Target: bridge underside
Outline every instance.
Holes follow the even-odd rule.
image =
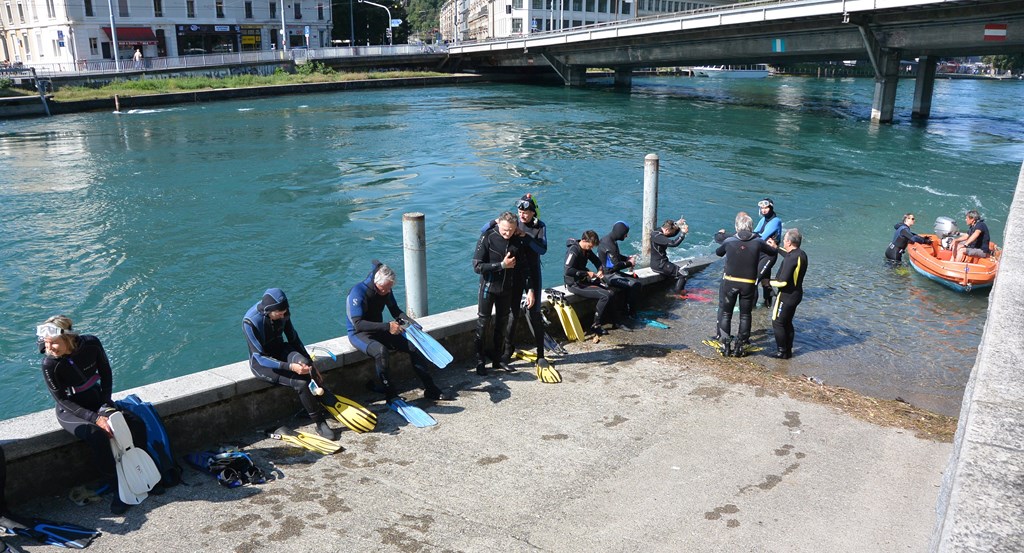
[[[567,41],[561,44],[532,46],[533,41],[521,41],[521,47],[462,53],[458,58],[460,66],[484,73],[513,71],[517,68],[549,67],[568,85],[584,85],[586,68],[609,68],[616,71],[616,86],[628,86],[623,73],[632,69],[673,66],[766,63],[775,65],[846,60],[870,60],[875,70],[876,96],[871,118],[883,122],[891,121],[900,59],[923,58],[923,66],[932,65],[941,57],[948,57],[1020,53],[1024,48],[1024,2],[1015,1],[967,2],[875,12],[800,18],[783,21],[749,23],[691,30],[671,30],[681,25],[678,20],[643,27],[630,37],[624,28],[614,38]],[[925,81],[918,80],[919,92],[928,92],[920,98],[915,94],[915,117],[927,117],[930,95],[934,69],[925,68]],[[986,36],[986,24],[1003,24],[1014,30],[997,42]]]

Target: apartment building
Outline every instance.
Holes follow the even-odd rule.
[[[0,0],[0,55],[5,63],[36,67],[73,64],[82,67],[86,62],[112,59],[115,48],[120,59],[131,60],[138,49],[145,58],[246,51],[268,50],[282,47],[282,28],[289,47],[329,47],[332,24],[330,0]]]
[[[667,0],[446,0],[441,6],[439,28],[444,39],[453,42],[471,41],[518,36],[535,32],[566,30],[587,25],[627,20],[646,16],[696,10],[730,3],[735,0],[713,0],[691,1]]]

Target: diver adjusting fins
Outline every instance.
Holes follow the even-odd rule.
[[[402,416],[408,422],[414,426],[420,428],[432,426],[437,424],[436,420],[423,410],[407,403],[403,399],[396,397],[387,402],[388,408]]]
[[[153,459],[142,449],[135,446],[130,429],[122,413],[115,410],[108,418],[108,423],[114,437],[109,441],[115,462],[120,500],[129,505],[136,505],[140,503],[147,497],[149,492],[161,481],[162,476]]]
[[[443,368],[453,361],[453,356],[435,339],[420,328],[415,324],[408,324],[403,327],[403,334],[410,343],[432,363],[439,368]]]
[[[336,442],[317,435],[299,431],[293,434],[286,427],[281,427],[273,431],[267,431],[268,436],[293,446],[309,450],[320,454],[329,455],[337,452],[343,450],[342,446]]]
[[[366,407],[346,397],[334,394],[325,388],[325,393],[319,396],[315,396],[330,415],[350,429],[358,433],[370,432],[375,428],[377,421],[377,416]]]
[[[3,515],[0,519],[0,530],[5,535],[16,535],[31,538],[43,544],[67,548],[84,549],[97,537],[101,535],[101,531],[68,523],[59,522],[36,518],[31,519],[23,523]]]
[[[542,358],[537,360],[536,369],[536,373],[539,380],[543,383],[559,383],[563,380],[560,374],[548,360]]]

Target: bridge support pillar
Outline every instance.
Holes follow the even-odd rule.
[[[930,56],[921,56],[919,60],[918,70],[916,79],[912,113],[911,115],[912,119],[927,119],[930,115],[935,78],[937,66],[937,58]]]
[[[873,123],[891,123],[893,119],[899,72],[900,50],[885,50],[881,52],[875,81],[874,94],[872,106],[871,119]]]
[[[564,79],[566,86],[570,86],[577,87],[586,85],[586,72],[587,68],[584,66],[566,66],[566,69]]]
[[[629,91],[631,89],[632,77],[632,69],[627,67],[628,68],[615,68],[614,79],[614,88],[617,90]]]

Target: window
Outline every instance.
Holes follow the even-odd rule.
[[[585,7],[585,11],[588,12],[594,12],[595,10],[595,0],[586,0]]]
[[[128,4],[128,0],[118,0],[118,8],[120,17],[130,17],[129,9]]]
[[[17,5],[18,9],[19,17],[21,23],[26,23],[24,8],[23,4],[20,1]]]
[[[44,50],[42,38],[41,34],[36,34],[37,44],[37,50],[39,53],[39,57],[42,58],[44,57]]]
[[[317,7],[318,19],[319,20],[324,20],[324,7],[322,3],[318,3]]]
[[[90,16],[88,17],[94,16],[94,12],[93,7],[92,0],[84,0],[85,16]]]
[[[523,7],[523,0],[512,0],[512,5],[513,9],[522,9]]]
[[[30,48],[29,37],[28,33],[23,33],[22,38],[22,42],[26,59],[31,59],[31,53]]]
[[[5,4],[7,16],[7,19],[10,24],[14,24],[14,20],[13,16],[10,2],[6,2]]]
[[[598,0],[598,10],[596,10],[600,13],[608,13],[608,0]]]
[[[223,0],[216,0],[215,4],[216,18],[225,18],[224,8],[224,4]]]
[[[631,13],[632,6],[632,2],[622,2],[622,4],[621,9],[622,7],[621,13],[627,15]]]
[[[298,1],[293,4],[294,10],[294,18],[297,19],[301,19],[302,17],[301,9],[301,5]]]
[[[49,19],[53,19],[56,18],[56,13],[53,0],[46,0],[47,14]]]
[[[91,55],[98,55],[98,38],[89,38],[89,49]]]
[[[195,4],[195,0],[186,0],[186,12],[188,18],[195,18],[196,16]]]
[[[162,0],[153,0],[154,17],[163,17]]]
[[[512,18],[511,25],[511,32],[518,34],[523,32],[522,27],[522,22],[523,22],[522,18]]]
[[[553,4],[554,0],[545,0],[545,8],[543,9],[552,10],[553,8]]]
[[[582,11],[583,9],[583,0],[572,0],[572,10],[575,11]]]
[[[532,0],[532,9],[542,9],[543,4],[543,0]]]
[[[253,19],[253,9],[251,0],[244,3],[244,8],[245,18],[249,19]]]
[[[277,4],[274,2],[270,2],[269,5],[270,18],[275,20],[277,16],[276,11]]]

